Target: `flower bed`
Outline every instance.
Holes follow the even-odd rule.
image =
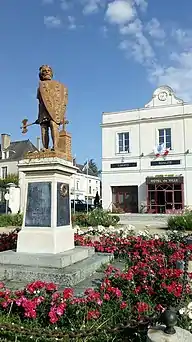
[[[76,337],[75,341],[84,341],[87,333],[86,341],[122,341],[122,332],[115,333],[107,329],[112,329],[121,323],[133,322],[141,322],[155,315],[159,315],[168,305],[180,307],[179,326],[191,330],[191,312],[192,292],[188,283],[185,288],[186,292],[185,302],[180,306],[183,288],[182,281],[183,271],[176,269],[176,261],[184,259],[184,255],[187,250],[192,251],[192,247],[185,244],[182,235],[174,235],[163,237],[156,236],[150,237],[146,232],[143,236],[132,236],[123,237],[118,234],[114,234],[110,236],[101,236],[99,241],[92,241],[90,237],[81,235],[75,234],[75,244],[83,246],[93,246],[99,252],[113,253],[125,263],[125,269],[122,271],[109,265],[106,269],[102,283],[95,290],[87,289],[83,297],[79,298],[74,296],[73,289],[67,288],[58,293],[56,284],[47,284],[39,280],[29,285],[22,291],[11,291],[0,283],[0,321],[4,326],[3,337],[16,336],[19,340],[20,336],[29,330],[32,337],[28,336],[30,341],[35,340],[41,341],[42,329],[46,329],[45,337],[51,330],[56,339],[61,336],[79,333],[86,334],[81,339]],[[129,341],[136,342],[146,342],[145,332],[139,332],[137,327],[128,331]],[[12,241],[15,247],[16,233],[7,235],[8,242]],[[3,242],[7,242],[3,234]],[[22,341],[27,341],[26,335]],[[192,274],[188,275],[192,280]],[[90,338],[87,331],[89,330]]]

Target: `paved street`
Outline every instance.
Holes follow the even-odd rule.
[[[167,223],[168,215],[160,215],[140,214],[121,214],[120,217],[120,224],[130,224],[136,227],[137,231],[139,228],[140,230],[147,229],[158,229],[165,228],[167,227]]]

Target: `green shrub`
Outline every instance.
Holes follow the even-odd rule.
[[[77,225],[83,227],[87,227],[89,226],[88,219],[88,215],[85,213],[78,212],[74,214],[72,214],[72,225]]]
[[[105,227],[109,227],[110,225],[115,226],[116,226],[120,219],[119,216],[115,215],[112,215],[105,211],[101,209],[98,208],[88,213],[77,213],[72,215],[72,221],[73,225],[77,225],[81,227],[86,227],[91,226],[95,227],[96,226],[101,225]]]
[[[187,213],[185,214],[176,216],[172,216],[168,218],[168,229],[171,230],[181,230],[183,231],[192,230],[192,213]]]
[[[22,214],[2,214],[4,215],[0,215],[0,227],[10,227],[8,226],[20,227],[22,226],[22,222],[23,218]]]

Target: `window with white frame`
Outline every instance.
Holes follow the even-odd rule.
[[[76,185],[76,189],[79,190],[79,181],[77,181]]]
[[[118,144],[117,151],[119,153],[129,153],[129,132],[121,132],[123,133],[118,133],[117,136],[117,146]]]
[[[158,130],[159,136],[159,145],[160,145],[164,144],[165,148],[167,148],[171,149],[172,145],[171,147],[171,128],[163,128],[165,129],[160,129]]]
[[[9,151],[2,151],[2,159],[8,159],[9,157]]]
[[[7,177],[7,167],[2,167],[1,170],[2,179],[6,179]]]

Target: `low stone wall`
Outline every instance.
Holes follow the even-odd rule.
[[[0,234],[4,233],[8,233],[15,230],[15,229],[22,228],[20,227],[15,227],[12,226],[8,227],[0,227]]]

